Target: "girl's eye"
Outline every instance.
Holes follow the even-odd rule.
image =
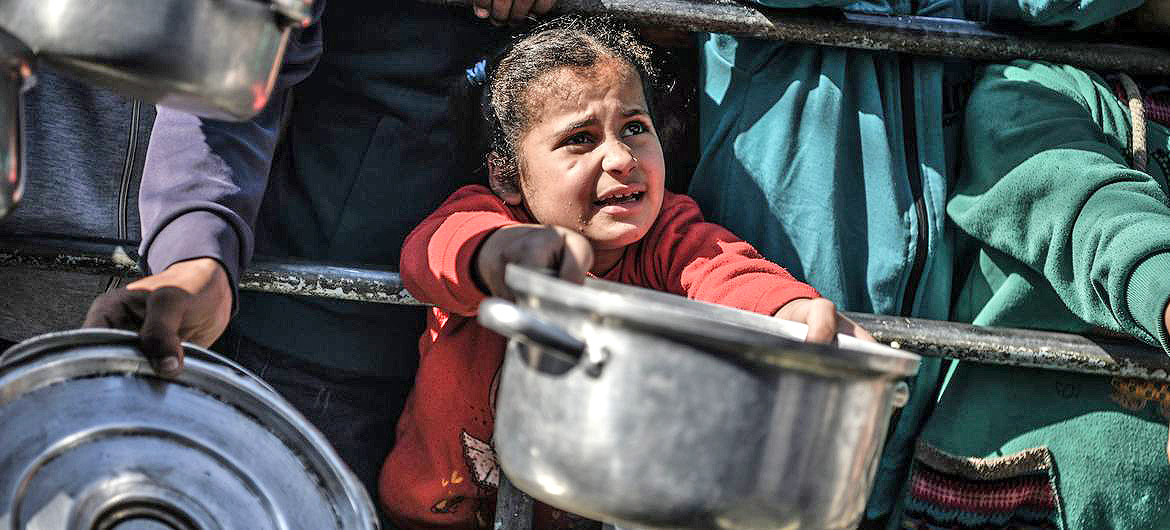
[[[593,137],[590,133],[584,132],[580,132],[571,136],[565,140],[564,145],[572,145],[592,143],[593,141]]]
[[[627,137],[648,132],[648,127],[640,121],[635,121],[626,125],[622,130],[621,137]]]

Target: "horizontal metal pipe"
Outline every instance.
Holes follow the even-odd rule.
[[[1170,381],[1170,358],[1162,352],[1136,342],[1030,330],[980,327],[948,322],[857,313],[847,314],[881,341],[919,354],[981,363],[1056,370],[1095,375]],[[422,304],[405,290],[398,273],[365,268],[257,258],[242,276],[240,288],[245,290],[366,302],[417,305]],[[0,267],[63,271],[133,278],[141,276],[134,243],[122,241],[3,236],[0,240]]]
[[[605,14],[640,25],[671,30],[720,33],[786,42],[987,61],[1007,61],[1015,59],[1034,59],[1069,64],[1102,71],[1118,70],[1140,74],[1170,74],[1170,50],[1123,44],[1091,42],[1089,34],[1048,31],[1037,28],[1028,28],[1026,36],[995,31],[985,24],[953,19],[912,16],[890,16],[843,13],[836,16],[812,14],[806,11],[770,9],[728,0],[558,0],[556,9],[558,13]],[[421,0],[428,3],[469,6],[470,0]]]
[[[239,287],[243,290],[367,302],[413,305],[422,305],[403,288],[398,273],[367,268],[273,259],[257,257],[248,269],[242,273]],[[0,236],[0,267],[7,267],[72,272],[134,279],[144,274],[137,264],[139,259],[134,242],[96,239],[69,239],[49,237]]]

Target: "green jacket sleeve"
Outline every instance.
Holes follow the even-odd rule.
[[[1043,276],[1071,311],[1088,323],[1132,335],[1152,344],[1168,347],[1162,314],[1170,297],[1170,204],[1164,183],[1144,172],[1130,169],[1127,155],[1129,128],[1128,115],[1098,77],[1071,67],[1021,61],[988,67],[974,90],[966,112],[961,178],[946,211],[960,231],[1009,256]]]

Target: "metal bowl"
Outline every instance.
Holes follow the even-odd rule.
[[[31,67],[32,53],[23,43],[7,32],[0,30],[0,136],[0,199],[0,220],[6,216],[21,198],[24,179],[22,129],[22,93],[31,85],[33,80]]]
[[[246,120],[263,108],[270,94],[287,44],[290,28],[308,23],[312,0],[3,0],[0,4],[0,26],[20,38],[41,58],[67,74],[141,99],[217,119]]]
[[[45,530],[148,528],[183,530],[378,528],[369,496],[319,433],[268,386],[227,359],[187,344],[185,369],[179,379],[158,379],[135,346],[138,337],[130,332],[89,329],[44,335],[14,346],[0,360],[0,499],[0,529]]]
[[[842,337],[838,347],[797,342],[800,326],[763,316],[595,279],[579,286],[518,268],[509,268],[506,282],[517,295],[516,305],[492,299],[480,307],[480,321],[511,336],[498,388],[495,449],[504,472],[520,489],[553,506],[593,518],[640,527],[685,528],[852,528],[861,518],[893,407],[904,403],[907,391],[900,379],[915,373],[920,359],[915,355]]]

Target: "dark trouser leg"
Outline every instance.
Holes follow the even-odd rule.
[[[322,432],[365,487],[377,505],[377,480],[380,469],[394,442],[395,426],[413,381],[400,379],[360,375],[326,367],[264,347],[230,330],[211,349],[234,360],[266,381]],[[383,519],[383,529],[393,528]]]

